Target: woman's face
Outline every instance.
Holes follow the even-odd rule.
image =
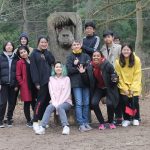
[[[72,46],[72,50],[76,51],[77,49],[77,51],[81,49],[82,46],[81,43],[77,42],[73,42]]]
[[[47,49],[48,47],[48,42],[45,38],[41,38],[38,45],[38,49],[43,50]]]
[[[20,56],[21,58],[26,59],[28,58],[28,54],[26,50],[25,49],[21,49],[20,51],[19,49]]]
[[[13,51],[13,47],[11,43],[9,42],[8,42],[5,47],[6,52],[12,52]]]
[[[57,63],[54,68],[56,75],[61,75],[62,73],[62,64],[58,63]]]
[[[129,57],[131,53],[131,49],[127,46],[125,46],[124,48],[123,46],[122,53],[125,58],[129,58]]]
[[[94,52],[92,57],[93,61],[95,64],[99,64],[101,59],[101,54],[98,52]]]
[[[24,37],[22,37],[21,40],[20,40],[22,45],[27,45],[27,39]]]

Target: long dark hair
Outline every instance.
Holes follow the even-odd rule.
[[[17,54],[21,59],[20,52],[22,49],[26,50],[29,55],[29,51],[30,52],[27,46],[20,46],[19,48],[18,46]]]
[[[133,49],[131,45],[127,43],[126,43],[122,45],[121,52],[119,60],[119,65],[120,63],[121,67],[125,67],[126,63],[124,55],[122,54],[122,50],[126,45],[131,51],[131,53],[129,57],[129,63],[128,67],[130,67],[130,68],[134,66],[135,62],[135,58],[133,53]]]
[[[41,39],[45,39],[48,43],[48,40],[49,42],[48,37],[41,35],[42,36],[38,37],[37,46],[39,45]]]

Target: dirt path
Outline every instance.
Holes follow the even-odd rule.
[[[133,127],[133,126],[126,128],[118,127],[117,129],[113,130],[108,129],[100,132],[97,128],[97,124],[95,118],[92,125],[95,128],[91,131],[86,133],[80,133],[75,125],[71,127],[71,133],[69,136],[65,136],[61,135],[61,127],[52,125],[47,130],[46,134],[41,136],[35,135],[33,131],[25,126],[25,121],[22,109],[19,104],[16,109],[14,119],[15,117],[15,124],[13,128],[8,128],[0,129],[0,150],[136,150],[146,150],[150,149],[150,98],[146,98],[148,99],[141,101],[141,112],[142,122],[139,127]]]

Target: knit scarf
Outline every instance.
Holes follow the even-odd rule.
[[[71,51],[74,53],[72,54],[78,54],[82,53],[82,49],[78,49],[80,50],[75,50]]]
[[[101,64],[96,64],[92,61],[91,63],[93,67],[93,72],[95,79],[96,77],[97,83],[97,87],[100,88],[104,88],[105,86],[103,78],[102,73],[99,66]],[[103,63],[105,59],[106,58],[101,58],[100,62]]]

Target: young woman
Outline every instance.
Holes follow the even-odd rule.
[[[60,118],[63,129],[62,134],[68,135],[70,133],[69,124],[67,119],[66,112],[67,111],[71,108],[72,103],[71,96],[71,85],[70,80],[68,76],[66,76],[66,69],[61,62],[56,62],[54,66],[54,70],[52,70],[52,75],[49,80],[49,92],[51,96],[51,100],[49,105],[48,105],[44,114],[41,122],[40,125],[39,129],[34,132],[37,134],[44,134],[45,132],[46,124],[47,126],[51,115],[54,111],[55,109],[58,114]]]
[[[27,34],[28,33],[23,33],[25,32],[21,33],[20,37],[19,38],[19,42],[20,46],[26,46],[29,50],[29,55],[32,53],[33,49],[33,48],[29,46],[29,38]],[[16,50],[15,48],[15,53],[17,53],[18,47]]]
[[[27,122],[27,124],[25,124],[29,127],[32,127],[32,123],[30,113],[30,105],[32,106],[32,110],[34,111],[35,103],[36,103],[35,98],[36,92],[35,87],[32,82],[31,78],[30,67],[30,60],[28,54],[29,56],[29,49],[25,46],[20,46],[18,49],[17,53],[18,55],[21,59],[17,62],[16,69],[16,76],[18,83],[20,87],[20,91],[21,99],[24,103],[24,112]]]
[[[89,83],[91,94],[91,105],[100,124],[99,127],[100,130],[104,130],[106,127],[104,119],[101,111],[99,105],[100,99],[106,96],[106,101],[108,117],[109,128],[111,129],[115,129],[116,127],[113,123],[114,112],[114,108],[116,107],[118,103],[119,97],[117,86],[117,76],[112,65],[106,60],[100,51],[95,51],[93,54],[91,63],[86,69],[81,66],[79,68],[80,73],[81,71],[83,81],[87,82],[89,78]]]
[[[141,63],[139,57],[135,55],[132,48],[130,44],[124,44],[122,47],[120,56],[118,60],[116,60],[115,68],[117,73],[119,76],[119,83],[118,85],[120,93],[120,100],[122,107],[124,121],[122,122],[122,126],[125,127],[129,126],[131,123],[130,118],[131,120],[131,116],[126,113],[126,106],[130,105],[131,102],[132,108],[134,104],[134,106],[137,111],[132,121],[133,125],[139,125],[140,114],[139,109],[139,97],[141,93]]]
[[[17,99],[18,87],[16,77],[16,63],[18,59],[17,55],[14,52],[13,54],[14,48],[14,46],[12,42],[6,42],[3,47],[3,51],[1,55],[0,56],[0,88],[1,92],[0,109],[0,127],[2,128],[4,127],[3,120],[4,122],[4,117],[6,109],[7,103],[8,101],[7,118],[7,123],[8,127],[11,127],[12,125],[12,120],[13,114],[16,104]]]
[[[72,44],[72,53],[68,56],[66,65],[68,70],[68,74],[71,80],[71,86],[72,88],[75,101],[75,105],[76,119],[79,125],[79,131],[83,132],[88,131],[92,129],[89,124],[89,98],[90,94],[89,93],[89,88],[83,82],[81,78],[81,75],[78,69],[79,65],[81,65],[81,64],[85,66],[90,62],[90,58],[87,54],[83,53],[81,47],[81,43],[78,41],[74,41]]]
[[[36,130],[36,126],[38,129],[38,120],[41,120],[45,111],[46,108],[49,103],[50,98],[48,90],[48,83],[50,75],[52,65],[53,65],[55,61],[54,57],[50,51],[48,51],[48,40],[46,37],[40,36],[42,37],[39,37],[37,45],[38,45],[37,49],[34,49],[30,57],[30,68],[32,80],[37,90],[38,90],[37,95],[37,100],[34,111],[33,125],[33,129]]]

